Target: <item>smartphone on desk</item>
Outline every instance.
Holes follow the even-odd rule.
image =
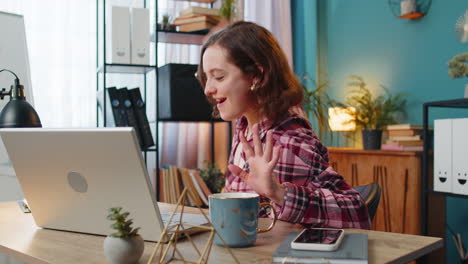
[[[307,250],[328,251],[332,251],[337,250],[343,239],[344,235],[344,229],[322,228],[305,228],[291,243],[291,248],[299,250]]]

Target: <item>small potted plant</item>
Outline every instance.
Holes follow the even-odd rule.
[[[453,79],[457,78],[468,77],[468,52],[464,52],[466,53],[459,54],[453,57],[448,63],[449,69],[448,73],[451,78]],[[464,97],[468,99],[468,84],[466,84]]]
[[[205,169],[198,169],[200,176],[201,176],[212,193],[219,193],[221,192],[223,187],[224,187],[225,181],[224,175],[223,173],[216,164],[217,163],[211,163],[205,160],[204,165]]]
[[[144,247],[144,242],[142,238],[138,233],[139,228],[132,228],[133,220],[127,218],[130,214],[127,212],[122,212],[122,207],[109,208],[109,214],[106,218],[114,222],[111,226],[116,232],[109,235],[104,241],[104,253],[108,261],[114,264],[137,263],[143,253]]]
[[[362,136],[364,149],[380,149],[381,143],[382,131],[385,126],[396,123],[396,114],[400,113],[404,113],[406,101],[403,94],[392,95],[386,88],[382,86],[385,93],[375,97],[368,88],[366,83],[362,77],[353,75],[348,77],[353,80],[347,84],[355,88],[351,90],[346,98],[346,105],[355,109],[349,113],[352,117],[351,122],[355,122],[356,126],[357,127],[362,129]]]

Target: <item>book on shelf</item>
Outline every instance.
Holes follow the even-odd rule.
[[[389,130],[396,130],[413,129],[423,129],[423,127],[422,125],[410,124],[395,124],[391,125],[387,125],[386,129]]]
[[[199,175],[197,171],[193,170],[188,170],[188,173],[199,196],[203,203],[207,206],[209,205],[208,197],[211,193],[208,188],[206,184],[203,180]],[[198,178],[202,179],[200,183],[199,180],[198,181],[196,174],[198,174]],[[207,189],[209,194],[208,195],[205,189]]]
[[[161,202],[176,203],[183,189],[187,187],[188,193],[186,204],[192,206],[209,206],[208,197],[211,193],[203,179],[199,176],[198,171],[184,168],[178,168],[175,166],[166,166],[164,165],[160,167],[159,180],[159,199]]]
[[[394,145],[411,146],[422,146],[424,142],[423,140],[395,140],[387,139],[385,142],[385,144]]]
[[[405,129],[401,130],[387,130],[389,136],[412,136],[421,135],[423,134],[423,130],[421,129]]]
[[[219,22],[220,18],[216,16],[206,15],[196,15],[198,16],[186,17],[178,17],[174,20],[173,24],[177,25],[178,26],[192,23],[199,22],[208,22],[212,24],[216,24]]]
[[[204,15],[219,16],[219,9],[213,8],[208,8],[197,6],[192,6],[188,8],[183,10],[179,13],[179,17],[188,17],[200,15]]]
[[[418,140],[422,140],[422,139],[421,135],[414,135],[412,136],[389,136],[388,140],[403,141],[407,141]]]
[[[213,28],[216,24],[213,24],[207,21],[203,21],[201,22],[197,22],[193,23],[185,24],[178,26],[178,31],[183,32],[191,32],[196,31]]]
[[[138,88],[128,89],[128,96],[133,106],[141,140],[139,145],[143,148],[147,148],[152,146],[155,144],[153,138],[151,130],[146,113],[146,105],[141,96],[140,89]]]
[[[273,259],[272,263],[306,263],[353,264],[368,264],[368,235],[355,233],[345,235],[339,248],[335,251],[325,251],[303,250],[296,250],[291,248],[291,241],[300,233],[292,232],[283,240],[278,248],[273,254]]]
[[[398,151],[423,151],[423,146],[408,146],[389,144],[382,144],[381,146],[381,150]]]

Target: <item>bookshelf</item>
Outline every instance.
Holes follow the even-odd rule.
[[[156,176],[154,180],[155,190],[159,189],[160,181],[159,169],[160,167],[158,155],[159,149],[158,140],[159,136],[158,125],[161,122],[171,122],[190,121],[195,122],[208,120],[199,120],[196,118],[191,118],[182,120],[174,119],[160,118],[158,111],[160,96],[160,92],[158,86],[158,65],[158,47],[158,43],[197,45],[201,45],[206,32],[179,32],[159,30],[157,26],[158,8],[158,0],[139,0],[135,1],[107,0],[96,0],[96,55],[97,59],[96,66],[96,78],[97,100],[96,123],[97,127],[103,127],[112,126],[112,113],[106,88],[114,86],[118,88],[123,87],[133,88],[134,87],[139,87],[141,92],[142,98],[146,105],[146,112],[151,128],[151,135],[156,145],[146,148],[142,148],[142,154],[146,163],[149,175],[153,175],[153,168],[156,172]],[[113,5],[122,6],[122,3],[127,3],[127,7],[148,8],[150,13],[150,64],[112,63],[109,57],[109,44],[112,40],[109,31],[111,30],[110,15],[110,7]],[[214,160],[214,122],[218,122],[222,120],[209,120],[211,124],[211,145],[212,155],[211,159]],[[182,1],[206,3],[212,7],[213,0],[180,0]],[[156,192],[156,199],[159,200],[159,192]]]

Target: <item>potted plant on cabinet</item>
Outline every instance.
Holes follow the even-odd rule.
[[[330,130],[327,113],[328,113],[328,108],[338,106],[342,106],[344,105],[333,100],[327,95],[327,90],[329,86],[328,80],[321,83],[315,81],[307,76],[303,76],[302,79],[302,85],[304,93],[304,103],[303,101],[304,110],[308,118],[312,118],[316,123],[318,127],[316,130],[318,136],[322,141]],[[333,140],[332,136],[331,138],[332,142]]]
[[[459,54],[453,57],[448,63],[449,69],[448,73],[451,78],[453,79],[457,78],[468,77],[468,52],[464,52],[466,53]],[[468,98],[468,83],[467,85],[466,83],[465,88],[464,98]]]
[[[375,97],[367,87],[367,85],[363,78],[359,76],[352,75],[348,77],[352,79],[348,84],[350,86],[355,88],[350,91],[346,98],[346,105],[353,108],[353,112],[348,113],[352,116],[350,122],[355,122],[356,126],[357,127],[362,129],[362,137],[364,149],[380,149],[381,143],[382,131],[385,126],[396,123],[396,113],[404,113],[406,101],[403,94],[392,95],[386,88],[382,86],[385,93]]]
[[[144,242],[142,238],[138,233],[139,228],[132,228],[131,226],[133,223],[132,219],[126,220],[130,213],[126,212],[122,212],[122,207],[109,208],[109,214],[106,218],[115,222],[110,226],[117,231],[106,237],[104,241],[104,253],[107,259],[110,263],[117,264],[137,263],[143,253],[144,247]]]

